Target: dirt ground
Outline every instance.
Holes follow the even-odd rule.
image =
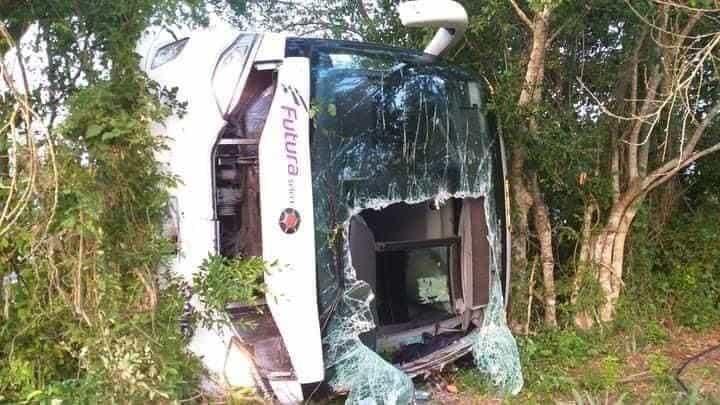
[[[687,364],[680,377],[690,392],[688,396],[676,379],[677,371],[686,361],[712,347],[720,344],[720,325],[710,330],[700,332],[696,332],[685,329],[675,329],[670,332],[670,337],[663,343],[650,346],[638,351],[628,350],[626,354],[618,353],[619,375],[606,390],[592,392],[572,389],[567,392],[539,395],[526,388],[515,398],[504,398],[486,394],[480,386],[463,390],[463,383],[456,378],[462,369],[454,370],[432,377],[421,386],[430,396],[424,403],[448,405],[464,404],[539,403],[572,404],[623,404],[648,403],[654,404],[677,403],[697,403],[720,404],[720,349],[715,350]],[[601,358],[597,357],[585,365],[569,371],[569,379],[577,380],[582,379],[584,375],[600,367]]]
[[[628,376],[622,381],[638,397],[642,398],[651,396],[653,389],[651,366],[648,361],[649,355],[654,354],[660,354],[673,360],[671,374],[674,378],[677,371],[686,361],[708,349],[720,344],[720,327],[704,333],[686,331],[682,330],[675,334],[668,343],[655,348],[647,353],[638,353],[628,356]],[[681,381],[689,388],[695,387],[704,396],[720,399],[720,349],[716,349],[696,360],[691,361],[685,368],[680,376]]]

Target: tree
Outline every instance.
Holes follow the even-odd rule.
[[[712,63],[717,57],[710,13],[715,11],[659,1],[628,3],[601,1],[574,3],[496,1],[480,5],[468,4],[473,24],[455,60],[480,71],[493,90],[494,105],[512,149],[510,170],[513,204],[514,239],[513,254],[516,280],[513,305],[520,303],[523,311],[514,311],[517,321],[525,317],[525,301],[529,312],[534,295],[532,285],[528,289],[529,258],[536,253],[543,266],[543,314],[546,325],[552,325],[553,277],[571,278],[573,286],[569,293],[561,292],[577,311],[576,324],[588,328],[596,311],[600,321],[611,321],[620,291],[625,242],[633,218],[646,197],[695,161],[715,151],[712,132],[717,77]],[[656,66],[655,74],[645,74]],[[500,46],[481,46],[492,43]]]
[[[316,0],[304,1],[282,0],[260,0],[249,4],[248,11],[255,23],[265,29],[277,31],[290,31],[299,36],[316,36],[340,39],[355,40],[384,43],[409,44],[412,38],[418,36],[410,34],[403,30],[395,10],[396,4],[390,0],[382,0],[375,2],[359,0],[336,0],[330,1]]]
[[[0,319],[0,399],[15,402],[63,399],[73,403],[115,402],[139,402],[188,397],[196,391],[200,364],[185,351],[185,342],[178,323],[184,304],[179,284],[170,278],[160,284],[162,264],[175,248],[162,234],[169,188],[175,180],[157,164],[155,156],[164,143],[150,133],[150,122],[162,120],[178,106],[171,90],[159,88],[142,74],[135,46],[149,25],[204,24],[209,9],[201,2],[143,0],[126,2],[100,1],[0,2],[0,93],[0,166],[0,278],[3,310]],[[33,50],[45,53],[49,64],[43,71],[27,64],[26,56]],[[15,41],[31,28],[36,35],[16,46]],[[27,72],[32,67],[42,80],[31,84]]]
[[[599,320],[606,322],[612,320],[623,283],[622,279],[626,240],[633,220],[648,194],[673,178],[699,159],[720,150],[720,138],[710,130],[716,127],[716,119],[720,112],[720,102],[717,98],[718,74],[715,63],[719,54],[720,35],[714,27],[710,14],[716,11],[690,7],[678,3],[654,1],[648,11],[633,10],[643,25],[641,34],[635,37],[635,44],[628,56],[625,71],[629,80],[619,80],[613,98],[602,104],[611,130],[607,147],[610,164],[603,167],[612,180],[611,204],[604,211],[592,198],[585,208],[580,264],[600,283],[603,301],[599,309]],[[578,314],[575,320],[578,326],[589,327],[593,320],[590,312],[584,311]],[[598,220],[601,225],[596,229],[592,228],[591,223]]]
[[[555,262],[552,241],[552,227],[549,211],[537,182],[537,173],[527,170],[525,162],[527,151],[522,142],[514,142],[511,153],[510,176],[516,213],[515,230],[513,241],[513,256],[517,269],[522,272],[527,268],[528,216],[530,209],[534,207],[533,218],[538,237],[543,280],[544,321],[547,327],[557,327],[555,281]],[[517,108],[521,111],[531,110],[541,103],[547,51],[559,31],[552,33],[551,18],[557,3],[548,2],[536,7],[531,19],[515,0],[509,1],[522,22],[530,32],[532,38],[526,65],[524,80],[517,102]],[[537,122],[531,114],[523,127],[530,136],[537,136]]]

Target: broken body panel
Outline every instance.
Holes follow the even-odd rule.
[[[257,307],[233,305],[227,315],[236,325],[196,331],[190,345],[214,375],[230,385],[256,385],[286,403],[304,399],[300,385],[324,381],[337,391],[350,391],[349,403],[371,398],[383,403],[405,403],[413,400],[411,377],[441,367],[474,349],[489,319],[502,324],[509,277],[507,217],[502,142],[487,120],[481,84],[461,71],[408,50],[348,42],[289,38],[275,34],[242,34],[234,38],[215,38],[199,32],[183,42],[176,56],[158,51],[163,60],[148,71],[163,86],[178,87],[178,97],[188,103],[185,116],[171,118],[157,130],[169,139],[169,150],[164,159],[181,182],[173,192],[179,216],[179,251],[173,270],[190,282],[206,255],[246,256],[261,255],[272,267],[265,275],[266,297]]]

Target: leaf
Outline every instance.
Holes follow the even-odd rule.
[[[26,402],[28,402],[42,394],[44,392],[41,390],[36,390],[27,395],[27,396],[25,399]]]
[[[108,141],[116,138],[120,136],[122,134],[117,130],[115,129],[104,133],[102,136],[102,140],[104,141]]]
[[[75,216],[73,215],[74,216],[69,216],[63,219],[60,224],[61,228],[67,229],[71,229],[74,228],[77,222]]]
[[[336,106],[334,103],[330,103],[329,105],[328,103],[328,114],[333,117],[335,117],[337,113]]]
[[[101,134],[103,131],[103,127],[100,126],[96,124],[92,124],[87,128],[85,136],[89,139],[94,138]]]

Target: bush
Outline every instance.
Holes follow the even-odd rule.
[[[213,310],[223,312],[228,304],[233,303],[249,304],[255,301],[263,291],[263,275],[266,269],[266,264],[260,257],[232,258],[216,255],[211,255],[201,263],[200,271],[194,275],[194,289],[200,296],[203,303]]]
[[[704,329],[720,323],[720,228],[720,203],[707,202],[696,211],[677,216],[665,229],[658,240],[650,241],[643,230],[647,226],[641,217],[634,226],[631,254],[628,264],[628,275],[619,313],[619,323],[627,325],[638,321],[657,326],[657,321],[670,320],[677,324],[695,329]]]
[[[609,390],[614,388],[621,376],[622,370],[622,364],[619,358],[613,355],[609,355],[603,358],[602,358],[598,365],[589,368],[582,378],[581,385],[586,389],[592,392],[599,392]]]
[[[71,314],[61,310],[53,311],[54,320],[41,311],[26,315],[29,322],[22,327],[15,322],[3,325],[4,332],[14,331],[15,336],[0,332],[0,340],[7,356],[0,361],[0,402],[42,401],[62,400],[68,403],[142,403],[163,399],[183,399],[195,394],[201,369],[199,361],[186,351],[186,341],[178,326],[184,303],[176,284],[172,283],[161,292],[155,312],[139,312],[127,311],[123,314],[114,314],[109,311],[106,316],[94,318],[92,325],[85,325],[74,320]],[[20,308],[26,308],[24,302],[19,302]]]
[[[526,384],[530,390],[543,393],[564,392],[569,393],[579,383],[571,377],[569,371],[585,364],[600,352],[603,344],[603,339],[591,334],[584,334],[571,330],[547,331],[538,335],[519,338],[518,341]]]
[[[169,188],[174,182],[154,159],[163,146],[162,140],[150,134],[150,122],[162,120],[169,111],[149,90],[148,82],[140,75],[129,75],[118,81],[99,81],[74,93],[69,102],[67,119],[57,130],[54,157],[59,172],[57,194],[52,186],[39,182],[34,189],[35,197],[7,234],[0,235],[0,274],[3,311],[0,315],[0,402],[51,402],[58,399],[70,403],[146,403],[166,399],[183,399],[194,395],[200,372],[199,362],[185,350],[186,342],[179,328],[184,302],[174,282],[162,279],[159,269],[175,249],[162,233]],[[50,169],[42,162],[37,164],[44,182]]]

